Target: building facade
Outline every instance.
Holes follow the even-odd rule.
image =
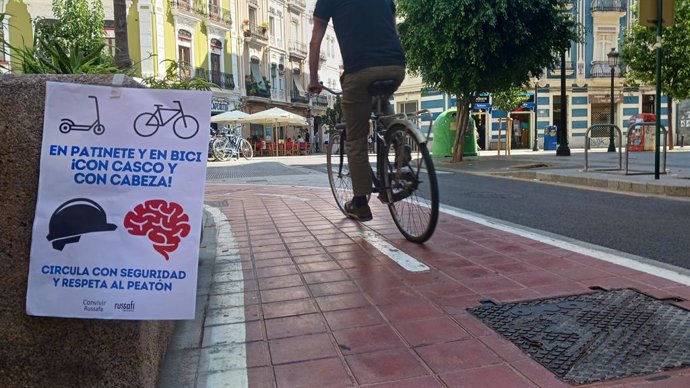
[[[180,77],[201,77],[213,83],[212,114],[238,109],[252,113],[276,107],[310,118],[322,115],[331,100],[327,95],[311,97],[306,91],[308,79],[308,45],[311,34],[311,22],[315,0],[127,0],[127,23],[129,54],[140,77],[163,77],[170,60],[177,62]],[[38,18],[52,19],[52,0],[0,0],[0,11],[8,15],[0,27],[0,34],[14,46],[20,47],[33,39],[32,21]],[[322,48],[321,75],[327,85],[339,89],[338,73],[342,68],[334,33],[331,26]],[[114,51],[113,1],[102,0],[105,13],[105,35],[110,49]],[[13,63],[8,50],[0,50],[0,66],[18,69],[19,64]],[[253,126],[245,136],[265,134],[264,126]]]
[[[625,30],[636,22],[633,18],[632,10],[636,3],[632,0],[573,0],[568,8],[574,18],[585,27],[585,40],[581,43],[573,43],[566,55],[566,93],[568,139],[571,147],[580,148],[584,147],[585,132],[592,124],[610,123],[611,81],[611,68],[608,64],[607,54],[614,48],[619,51]],[[484,136],[480,136],[479,144],[482,149],[496,149],[499,136],[499,124],[509,115],[513,120],[513,127],[519,135],[513,139],[513,148],[533,148],[535,140],[542,149],[544,133],[548,126],[561,127],[560,116],[560,69],[547,69],[542,79],[533,79],[531,90],[525,90],[525,103],[512,112],[508,112],[492,109],[490,91],[480,97],[472,110],[473,117],[477,123],[485,128]],[[625,63],[614,67],[614,123],[625,132],[631,117],[641,113],[655,113],[655,87],[632,88],[625,85],[623,74]],[[395,95],[396,108],[400,112],[408,112],[420,109],[429,109],[435,118],[442,112],[455,106],[455,98],[423,84],[421,78],[408,78]],[[668,113],[666,96],[661,96],[661,115],[662,125],[668,126]],[[505,138],[505,128],[500,137]]]

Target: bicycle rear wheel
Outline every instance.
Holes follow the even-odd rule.
[[[437,225],[439,208],[439,195],[437,179],[433,163],[426,143],[420,143],[415,135],[415,130],[400,124],[389,129],[386,134],[387,150],[384,151],[383,166],[380,177],[384,185],[383,194],[387,199],[389,210],[396,225],[405,238],[412,242],[423,243],[431,237]]]
[[[248,140],[244,139],[242,139],[240,143],[240,151],[243,157],[247,160],[251,160],[253,157],[253,148],[251,144]]]
[[[353,193],[352,182],[348,165],[345,147],[345,131],[338,131],[330,135],[330,140],[326,148],[327,164],[327,173],[331,189],[337,205],[344,214],[346,214],[344,206],[346,202],[353,198]]]

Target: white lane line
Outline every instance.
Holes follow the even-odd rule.
[[[363,231],[358,234],[381,252],[386,255],[403,268],[410,272],[423,272],[428,271],[431,269],[424,264],[418,261],[414,258],[396,248],[379,237],[376,233],[369,231]]]
[[[440,211],[447,214],[486,226],[550,245],[586,255],[604,261],[669,280],[685,285],[690,287],[690,270],[669,264],[658,262],[653,260],[580,241],[548,232],[527,227],[460,209],[448,206],[442,205]]]
[[[227,217],[217,208],[205,206],[206,211],[213,217],[216,231],[216,259],[215,268],[221,268],[222,273],[214,273],[214,281],[211,289],[218,286],[217,280],[232,280],[232,293],[212,296],[210,301],[216,304],[210,307],[221,307],[221,314],[213,315],[223,317],[222,311],[232,311],[231,321],[225,322],[219,319],[218,326],[208,326],[204,327],[203,347],[200,356],[196,387],[205,387],[212,388],[224,386],[236,388],[249,388],[248,384],[245,317],[244,312],[244,287],[242,273],[241,257]],[[207,317],[210,312],[206,311]]]

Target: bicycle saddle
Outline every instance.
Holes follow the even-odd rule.
[[[373,96],[377,96],[384,95],[388,96],[393,94],[397,88],[397,84],[396,80],[378,80],[380,81],[375,81],[370,84],[367,89],[369,94]]]

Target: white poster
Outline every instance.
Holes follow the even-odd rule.
[[[194,319],[198,260],[210,119],[211,92],[123,88],[48,82],[47,87],[38,195],[31,247],[27,297],[28,315],[101,319],[128,319],[145,320]]]

